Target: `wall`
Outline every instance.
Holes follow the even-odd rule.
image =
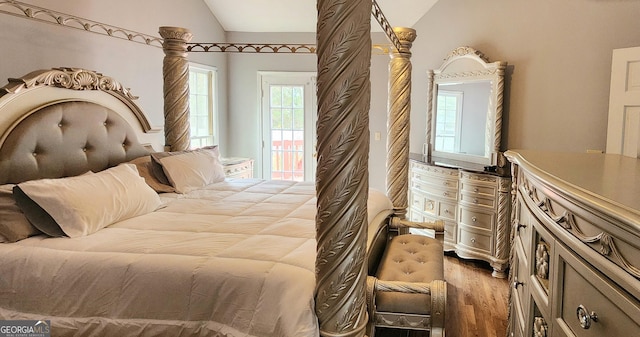
[[[249,157],[256,159],[255,172],[255,177],[261,177],[261,126],[258,90],[258,71],[305,71],[316,72],[317,59],[315,54],[308,54],[230,53],[229,58],[229,93],[229,125],[228,151],[235,156]],[[389,57],[385,55],[373,55],[372,60],[371,81],[372,100],[370,114],[371,143],[370,148],[370,185],[381,190],[385,190],[386,132],[386,127],[388,72]],[[315,33],[252,33],[228,32],[227,37],[229,42],[285,44],[316,44]],[[372,39],[374,43],[387,43],[384,36],[380,33],[374,33]],[[380,132],[381,140],[375,140],[375,132]]]
[[[515,0],[447,0],[438,2],[415,26],[418,36],[413,48],[413,79],[411,152],[420,152],[425,139],[427,100],[423,93],[427,93],[427,69],[438,69],[447,53],[459,46],[470,46],[485,53],[491,61],[501,60],[509,62],[505,105],[506,123],[503,132],[503,149],[518,148],[583,152],[589,149],[605,150],[612,49],[640,46],[640,1],[630,0],[547,0],[537,1]]]
[[[133,94],[140,97],[138,102],[147,115],[152,125],[163,125],[162,61],[164,56],[163,49],[100,35],[8,15],[0,14],[0,86],[6,84],[6,78],[22,76],[33,70],[57,67],[78,67],[90,69],[115,78],[131,89]],[[60,1],[30,0],[25,3],[146,34],[159,37],[158,28],[162,26],[175,26],[189,28],[194,34],[193,42],[224,42],[224,31],[203,1],[142,0],[134,1],[119,0],[103,1],[70,0]],[[192,53],[189,60],[218,67],[221,86],[219,109],[222,113],[221,125],[226,125],[226,55],[219,53]],[[156,149],[162,149],[164,136],[160,135],[157,144],[153,144]],[[5,4],[1,9],[10,10]]]

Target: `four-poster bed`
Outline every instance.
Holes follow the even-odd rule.
[[[370,34],[371,2],[362,0],[345,3],[334,1],[318,1],[317,53],[318,57],[318,165],[314,197],[306,201],[316,200],[314,237],[316,241],[314,306],[320,336],[364,336],[369,322],[366,299],[367,268],[371,268],[370,261],[380,255],[386,240],[386,227],[379,228],[368,225],[374,215],[381,214],[383,219],[390,215],[383,207],[372,208],[368,180],[368,118],[370,93],[369,68],[372,45]],[[89,90],[88,83],[95,92],[107,92],[117,99],[106,103],[100,100],[97,104],[117,111],[128,110],[136,106],[128,93],[116,80],[87,71],[70,69],[71,73],[81,74],[75,78],[63,70],[33,73],[9,84],[0,98],[0,111],[14,109],[14,115],[0,120],[0,170],[13,173],[24,168],[8,155],[22,137],[10,134],[40,107],[64,103],[58,98],[52,102],[46,98],[56,97],[60,86],[72,89],[67,83],[79,83],[82,90]],[[393,44],[390,63],[387,180],[387,194],[392,204],[395,221],[384,221],[385,226],[428,225],[404,222],[407,205],[409,114],[411,73],[410,48],[416,33],[410,29],[391,29],[374,0],[373,13],[383,25]],[[176,152],[187,150],[189,137],[188,114],[188,66],[186,57],[191,34],[186,28],[160,27],[166,57],[163,64],[165,117],[165,150]],[[37,162],[35,171],[12,178],[1,179],[0,184],[16,184],[39,178],[56,178],[78,175],[88,170],[100,172],[121,163],[147,155],[150,151],[136,142],[127,127],[122,127],[125,137],[119,141],[125,151],[108,149],[109,159],[92,162],[83,157],[81,165],[70,170],[55,171],[61,164],[55,159],[54,170],[39,171],[42,157],[38,143],[27,150]],[[125,112],[127,124],[143,126],[132,134],[150,131],[143,114]],[[59,86],[39,101],[32,95],[22,95],[42,86]],[[258,182],[233,183],[228,189],[251,189]],[[28,247],[44,240],[40,238],[20,241],[19,245]],[[2,317],[23,318],[18,312],[0,311]],[[122,220],[126,224],[116,223],[110,230],[127,229],[128,220]],[[409,284],[401,284],[404,292],[419,292]],[[96,103],[97,98],[89,92],[89,98],[83,97],[78,100]],[[79,148],[82,153],[92,153],[92,145]],[[269,329],[271,334],[282,334],[278,325]],[[222,329],[218,332],[232,337],[236,332]],[[244,333],[259,335],[270,333],[258,330]],[[202,332],[211,327],[206,326],[189,330]],[[61,118],[57,125],[62,129],[67,123]],[[107,235],[108,231],[104,229],[92,235]],[[16,246],[8,244],[1,247],[11,250]],[[104,121],[104,126],[111,125],[109,119]],[[50,245],[56,245],[55,240],[49,240]],[[280,291],[290,292],[289,286]],[[205,290],[206,295],[216,290]],[[446,288],[437,290],[446,293]]]

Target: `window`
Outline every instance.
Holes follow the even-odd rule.
[[[437,151],[452,152],[459,152],[460,148],[459,144],[463,96],[463,92],[438,90],[436,110],[436,127],[435,148]]]
[[[189,70],[190,128],[190,144],[191,148],[197,148],[216,144],[217,129],[216,94],[216,69],[210,67],[198,65],[190,65]]]

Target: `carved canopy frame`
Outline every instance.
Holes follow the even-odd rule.
[[[366,303],[366,282],[367,272],[366,255],[369,134],[371,34],[371,12],[381,23],[394,47],[390,48],[388,116],[387,171],[386,183],[388,195],[393,202],[396,216],[404,219],[407,209],[411,75],[410,49],[416,37],[415,30],[408,28],[391,28],[376,3],[369,0],[359,0],[346,2],[334,0],[318,0],[317,49],[318,98],[317,149],[318,156],[316,180],[317,196],[316,236],[317,240],[316,279],[316,308],[321,336],[365,336],[368,321]],[[165,108],[165,146],[171,150],[182,150],[188,148],[188,67],[187,54],[190,49],[205,51],[201,44],[189,44],[193,34],[187,29],[176,27],[160,27],[160,33],[164,40],[165,59],[163,65]],[[221,51],[217,47],[210,51]]]
[[[163,64],[165,135],[165,148],[169,150],[183,150],[189,147],[188,63],[187,52],[264,52],[317,53],[318,94],[318,164],[316,182],[318,196],[316,226],[317,236],[316,281],[316,308],[321,336],[365,336],[367,324],[366,291],[367,264],[365,264],[368,174],[370,87],[370,59],[373,47],[390,55],[388,91],[387,193],[393,203],[396,217],[404,220],[407,208],[411,74],[410,49],[416,37],[415,29],[391,27],[375,0],[356,0],[347,2],[336,0],[318,0],[317,46],[264,45],[213,43],[209,44],[191,43],[192,33],[187,29],[175,27],[160,27],[160,38],[11,0],[0,2],[0,12],[33,20],[58,25],[154,46],[162,45],[165,55]],[[381,25],[391,43],[391,47],[372,45],[370,31],[372,14]],[[114,96],[125,104],[130,100],[129,93],[108,78],[103,78],[100,83],[109,87]],[[36,81],[54,81],[65,78],[31,74]],[[151,127],[142,112],[136,114],[143,129],[149,131]],[[32,85],[24,82],[16,83],[16,88]]]

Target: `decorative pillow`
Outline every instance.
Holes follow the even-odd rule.
[[[41,234],[42,233],[31,224],[17,205],[12,192],[13,185],[0,185],[0,242],[15,242],[26,238],[33,235]]]
[[[174,187],[168,184],[163,183],[159,180],[156,177],[152,172],[153,163],[152,163],[151,156],[147,155],[133,159],[129,163],[135,165],[141,177],[143,177],[146,183],[153,189],[158,193],[175,192]]]
[[[205,186],[209,184],[225,180],[224,170],[219,157],[218,146],[213,146],[193,150],[174,152],[166,152],[152,153],[151,156],[154,166],[160,166],[165,177],[178,193],[187,193],[191,191]]]
[[[17,204],[24,213],[29,222],[41,232],[52,237],[60,237],[65,236],[65,234],[55,220],[37,203],[28,196],[17,184],[13,189],[13,194]]]
[[[70,237],[77,237],[91,234],[115,222],[152,212],[160,206],[161,202],[158,194],[145,183],[144,179],[140,177],[135,165],[129,164],[123,164],[94,174],[58,179],[45,179],[30,181],[18,184],[14,189],[17,203],[34,226],[44,232],[58,233],[54,228],[56,224],[62,232]],[[47,216],[38,211],[39,207]],[[49,220],[55,221],[54,225]]]

